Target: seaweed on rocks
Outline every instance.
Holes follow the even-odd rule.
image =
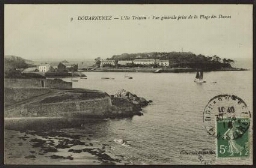
[[[37,157],[33,155],[27,155],[29,156],[25,156],[25,158],[32,158],[33,159]]]
[[[64,157],[64,156],[55,155],[51,155],[50,158],[53,159],[66,159],[73,160],[73,157],[71,156]]]

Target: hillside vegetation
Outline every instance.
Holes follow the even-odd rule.
[[[7,78],[19,78],[23,77],[19,69],[24,69],[30,67],[32,67],[33,62],[29,60],[26,60],[20,57],[14,56],[5,56],[4,59],[4,76]]]
[[[124,60],[145,59],[152,59],[169,60],[170,66],[171,67],[176,68],[174,67],[187,68],[195,68],[206,69],[215,70],[223,68],[232,68],[231,64],[235,62],[233,60],[224,58],[222,59],[216,55],[212,56],[207,56],[199,54],[199,55],[189,52],[152,52],[150,53],[136,53],[130,54],[126,53],[119,55],[114,55],[110,58],[107,59],[112,60]]]

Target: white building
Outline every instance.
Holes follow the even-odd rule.
[[[52,68],[50,64],[41,64],[41,66],[40,64],[38,68],[39,72],[46,72],[51,71]]]
[[[132,62],[135,64],[140,65],[138,64],[143,65],[151,65],[156,63],[158,61],[154,59],[136,59]]]
[[[168,67],[169,65],[169,60],[159,60],[158,63],[159,66]]]
[[[105,65],[111,65],[115,66],[115,60],[101,60],[101,62],[100,66],[103,67]]]
[[[122,60],[118,61],[119,66],[120,65],[124,65],[131,64],[134,62],[131,60]]]

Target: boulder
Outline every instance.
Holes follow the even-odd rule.
[[[120,115],[130,116],[131,115],[141,115],[141,108],[146,106],[153,101],[148,101],[144,98],[142,97],[138,97],[137,95],[123,89],[121,90],[119,90],[115,95],[111,95],[111,97],[113,108],[110,108],[110,112],[111,111]]]

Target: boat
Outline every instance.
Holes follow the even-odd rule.
[[[124,77],[129,79],[133,79],[133,77],[125,75]]]
[[[162,69],[158,69],[153,72],[155,73],[161,73],[162,71]]]
[[[115,79],[115,78],[103,77],[100,79]]]
[[[207,82],[203,80],[203,71],[197,71],[196,76],[194,82],[199,83],[205,83]]]
[[[80,77],[80,79],[87,79],[87,77]]]

